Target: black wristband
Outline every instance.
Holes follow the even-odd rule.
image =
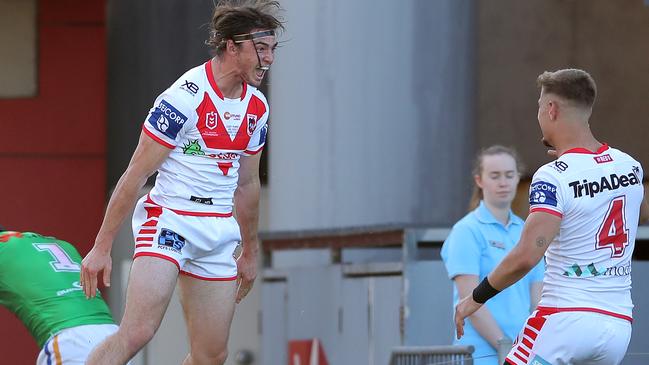
[[[473,299],[476,303],[483,304],[491,298],[499,293],[500,291],[494,288],[489,282],[486,276],[482,281],[473,291],[472,295]]]

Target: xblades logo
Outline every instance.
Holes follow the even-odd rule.
[[[553,168],[559,172],[563,172],[567,170],[568,166],[567,163],[558,160],[554,162],[553,167]]]
[[[180,87],[185,90],[193,96],[194,95],[199,91],[199,88],[195,83],[185,80],[184,84]]]

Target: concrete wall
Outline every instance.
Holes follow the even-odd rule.
[[[289,24],[273,68],[270,88],[272,116],[269,176],[269,229],[274,230],[326,228],[401,222],[446,225],[463,213],[464,203],[458,204],[469,192],[469,160],[473,150],[472,129],[474,23],[473,1],[457,1],[317,1],[288,0],[283,2]]]
[[[649,105],[646,101],[649,81],[649,8],[640,0],[609,1],[605,0],[576,1],[548,0],[517,1],[512,0],[478,1],[478,84],[477,125],[478,145],[485,146],[495,143],[511,145],[518,149],[531,172],[549,160],[545,155],[545,148],[539,143],[541,136],[536,117],[539,92],[535,84],[536,77],[544,71],[573,67],[587,69],[596,80],[599,93],[591,120],[591,125],[597,137],[636,156],[646,165],[649,161],[649,145],[640,137],[644,134]]]

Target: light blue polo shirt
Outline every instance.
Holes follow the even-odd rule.
[[[524,221],[510,211],[508,224],[504,225],[498,221],[481,201],[479,207],[469,213],[454,225],[442,248],[441,254],[450,279],[462,274],[477,275],[480,282],[495,268],[517,243],[520,238]],[[530,314],[530,287],[533,282],[542,282],[544,273],[544,263],[542,259],[526,276],[516,283],[489,300],[486,305],[504,333],[514,341]],[[484,360],[480,359],[473,360],[475,365],[497,365],[497,360],[496,351],[486,340],[481,337],[472,325],[469,318],[465,321],[464,336],[459,340],[454,339],[454,344],[471,345],[475,346],[474,358],[488,356]],[[454,284],[454,307],[459,301],[457,288]]]

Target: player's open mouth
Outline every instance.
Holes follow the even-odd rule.
[[[256,77],[259,79],[263,79],[264,76],[266,71],[267,71],[269,67],[267,66],[261,66],[263,67],[258,67],[255,71]]]

